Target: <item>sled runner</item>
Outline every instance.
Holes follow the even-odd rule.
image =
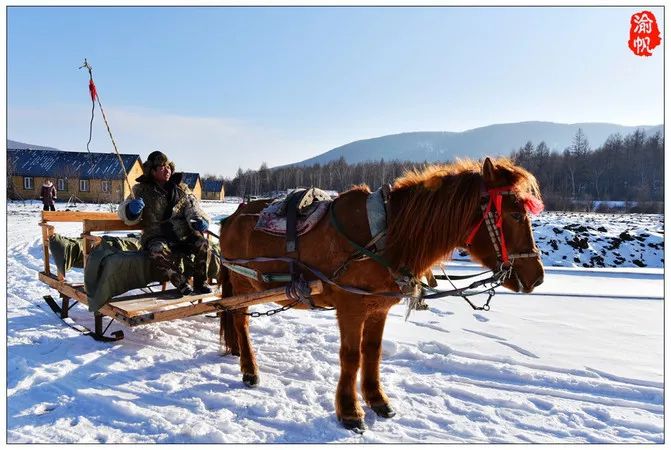
[[[53,223],[66,222],[82,222],[81,247],[81,260],[87,282],[92,274],[85,269],[91,261],[91,256],[106,238],[93,233],[116,231],[139,231],[138,225],[128,226],[114,213],[94,212],[42,211],[42,221],[38,224],[42,227],[44,270],[37,273],[40,280],[60,293],[60,306],[52,296],[45,296],[48,306],[69,326],[97,340],[108,341],[123,339],[123,332],[119,330],[112,333],[112,337],[104,336],[111,323],[103,329],[103,317],[118,321],[130,327],[144,324],[185,318],[208,313],[239,309],[254,305],[279,301],[288,299],[287,289],[283,287],[252,293],[223,298],[219,292],[178,297],[176,289],[166,289],[166,283],[162,282],[161,291],[132,295],[123,294],[110,296],[102,301],[86,289],[85,285],[69,282],[66,278],[66,264],[57,260],[57,273],[53,275],[50,265],[50,243],[57,237]],[[69,317],[69,310],[77,303],[81,303],[89,307],[95,318],[95,327],[93,331],[74,323]],[[315,295],[322,292],[322,281],[313,281],[308,284],[311,294]],[[111,254],[115,258],[125,260],[133,257],[132,252],[126,254],[122,252]],[[99,275],[106,275],[104,268],[94,271]],[[78,248],[71,260],[76,259]],[[209,279],[211,285],[216,276]]]

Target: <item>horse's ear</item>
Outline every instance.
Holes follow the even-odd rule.
[[[486,184],[491,184],[496,180],[495,167],[488,156],[483,163],[482,172],[483,178]]]

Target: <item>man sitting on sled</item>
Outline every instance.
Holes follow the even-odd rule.
[[[182,180],[183,173],[175,173],[175,165],[161,151],[153,151],[143,165],[143,174],[135,180],[139,183],[133,186],[133,195],[120,204],[118,211],[120,218],[128,225],[140,224],[143,228],[141,239],[142,248],[148,251],[149,257],[165,278],[169,279],[182,295],[212,293],[207,284],[206,277],[209,243],[204,234],[209,225],[209,217],[200,207],[197,199]],[[181,256],[194,255],[194,285],[193,289],[188,285],[186,276],[181,272],[179,267]]]

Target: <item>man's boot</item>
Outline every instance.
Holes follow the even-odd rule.
[[[194,277],[194,283],[193,293],[196,294],[209,294],[213,292],[211,288],[207,285],[206,278],[202,277]]]
[[[170,279],[171,283],[177,288],[178,293],[182,296],[193,294],[193,290],[189,284],[187,278],[182,274],[178,272],[172,272]]]

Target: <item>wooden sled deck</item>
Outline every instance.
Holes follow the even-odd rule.
[[[113,298],[95,313],[95,332],[88,332],[100,340],[117,340],[124,336],[122,332],[117,332],[117,338],[104,338],[102,328],[102,318],[106,317],[117,320],[131,327],[144,324],[177,319],[214,312],[238,309],[254,305],[287,300],[286,289],[282,287],[254,293],[224,298],[218,293],[182,296],[176,299],[177,289],[166,290],[163,282],[163,291],[136,295],[122,295]],[[65,278],[65,274],[52,274],[49,261],[49,240],[55,231],[54,222],[81,222],[83,229],[81,237],[83,241],[84,268],[92,248],[100,242],[101,238],[92,234],[94,232],[129,230],[139,230],[138,226],[128,226],[114,213],[92,212],[42,211],[42,220],[39,224],[42,228],[44,259],[44,270],[38,273],[39,280],[60,292],[61,305],[55,308],[53,299],[47,301],[55,312],[60,314],[61,319],[67,319],[71,300],[88,305],[87,295],[83,285],[70,283]],[[318,280],[309,282],[312,296],[322,292],[322,283]]]

